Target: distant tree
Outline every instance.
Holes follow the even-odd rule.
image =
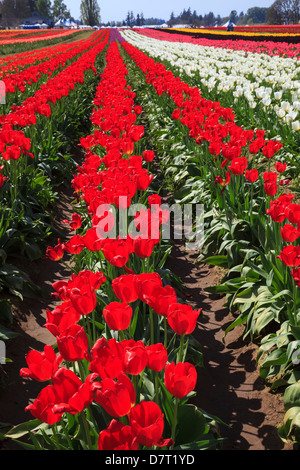
[[[133,11],[130,11],[130,24],[133,26],[135,23],[135,17]]]
[[[100,12],[100,8],[97,0],[82,0],[80,6],[81,18],[84,24],[92,26],[97,25],[100,23],[101,19]]]
[[[208,26],[214,26],[216,19],[213,12],[209,12],[208,14],[204,15],[203,22],[204,20],[204,26],[210,27]]]
[[[230,18],[232,22],[236,24],[238,20],[238,14],[236,10],[232,10],[229,16],[229,20]]]
[[[23,19],[31,15],[31,10],[29,0],[3,0],[0,5],[1,7],[1,26],[5,27],[9,27],[18,26]]]
[[[192,15],[191,10],[189,7],[188,10],[186,10],[184,9],[183,13],[180,15],[180,19],[182,23],[191,23],[193,19]]]
[[[216,25],[219,26],[222,24],[222,19],[220,15],[217,15],[216,20]]]
[[[35,7],[36,1],[37,0],[28,0],[29,5],[31,12],[34,12],[36,9],[36,5]]]
[[[172,10],[170,17],[170,18],[167,23],[169,27],[172,27],[176,22],[176,20],[174,12]]]
[[[63,0],[54,0],[52,8],[52,12],[54,19],[58,20],[58,19],[62,17],[69,18],[70,16],[70,12],[67,7]]]
[[[136,19],[136,24],[137,26],[141,26],[140,16],[138,12]]]
[[[266,19],[269,24],[295,24],[299,23],[300,17],[300,0],[276,0],[269,8],[266,15]]]
[[[35,6],[38,13],[43,17],[47,18],[51,18],[52,17],[52,13],[51,8],[52,8],[50,0],[37,0]]]
[[[246,19],[247,17],[247,23],[251,18],[254,24],[261,24],[266,22],[266,15],[268,8],[267,8],[254,7],[247,10]]]
[[[140,24],[142,27],[145,23],[145,20],[143,12],[141,12],[140,17]]]

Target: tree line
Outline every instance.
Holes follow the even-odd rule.
[[[49,24],[50,26],[62,18],[68,19],[75,21],[66,5],[63,0],[35,0],[0,0],[0,23],[1,27],[15,27],[22,23],[23,20],[32,16],[33,14],[38,13],[43,18],[49,20]],[[100,9],[97,0],[82,0],[80,5],[81,19],[82,23],[92,26],[97,25],[101,22]]]
[[[211,12],[204,14],[199,14],[189,8],[184,8],[182,12],[176,16],[172,11],[168,22],[163,19],[154,17],[148,18],[144,18],[143,12],[135,14],[129,10],[126,17],[123,21],[109,21],[105,26],[130,26],[128,27],[151,25],[160,25],[166,22],[170,28],[176,24],[187,24],[194,27],[205,26],[203,27],[220,26],[225,23],[230,19],[237,25],[266,24],[298,24],[300,20],[300,0],[275,0],[273,4],[268,8],[260,7],[253,7],[248,9],[246,13],[232,10],[227,17],[222,17],[218,14]],[[63,0],[0,0],[0,27],[14,27],[20,25],[23,19],[29,17],[35,12],[39,13],[40,17],[48,19],[53,24],[61,18],[74,20],[69,10]],[[82,23],[92,26],[101,24],[100,8],[97,0],[81,0],[80,10]]]
[[[235,9],[231,11],[228,16],[222,17],[211,12],[203,15],[191,10],[191,8],[185,9],[177,16],[172,12],[168,21],[167,20],[168,26],[172,27],[176,24],[187,24],[196,27],[205,26],[203,27],[220,26],[225,23],[230,19],[235,25],[270,24],[270,25],[275,24],[279,25],[288,24],[298,24],[300,20],[300,0],[276,0],[269,8],[263,7],[253,7],[248,9],[245,14],[242,10],[239,14]]]

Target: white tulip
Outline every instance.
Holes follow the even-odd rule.
[[[282,109],[278,109],[280,110],[276,111],[276,113],[279,118],[283,118],[285,115],[286,114],[284,110]]]
[[[296,131],[300,130],[300,122],[298,121],[293,121],[291,125],[293,130]]]

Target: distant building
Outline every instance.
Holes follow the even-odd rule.
[[[30,17],[24,18],[23,23],[26,26],[33,25],[31,26],[46,24],[51,28],[55,25],[54,24],[52,20],[48,18],[42,17],[37,11],[33,11]]]

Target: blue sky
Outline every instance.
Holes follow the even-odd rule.
[[[177,15],[181,13],[185,7],[187,9],[190,7],[192,11],[196,10],[197,14],[205,14],[211,11],[216,15],[227,16],[233,10],[237,10],[238,14],[242,11],[246,12],[248,8],[257,7],[270,7],[274,0],[243,0],[242,2],[238,0],[229,0],[225,3],[224,0],[211,0],[208,2],[201,2],[194,0],[171,0],[173,1],[152,0],[147,2],[139,0],[108,0],[110,1],[97,0],[101,10],[100,14],[102,22],[106,22],[114,20],[119,21],[125,19],[128,11],[133,11],[134,15],[143,12],[145,18],[152,17],[162,18],[168,20],[172,11]],[[79,19],[80,15],[80,6],[81,0],[63,0],[68,7],[72,15],[75,19]]]

